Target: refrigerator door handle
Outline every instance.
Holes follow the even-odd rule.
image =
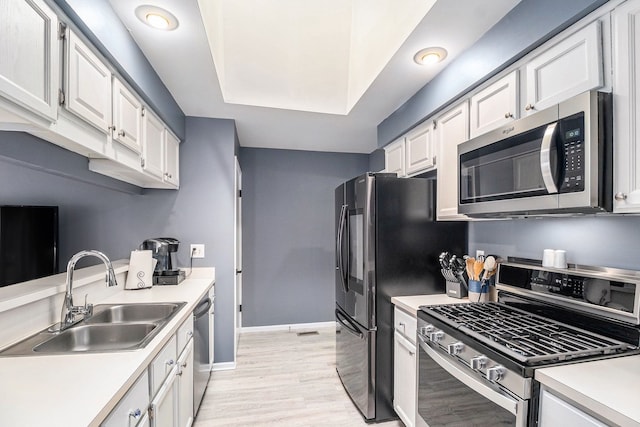
[[[348,319],[341,313],[336,309],[335,311],[336,319],[341,325],[345,327],[345,329],[360,339],[364,339],[364,335],[354,327]]]
[[[347,293],[349,292],[344,270],[342,249],[343,245],[343,238],[346,221],[347,205],[342,205],[340,215],[340,219],[338,229],[338,234],[336,240],[337,269],[339,270],[342,285],[345,292]]]

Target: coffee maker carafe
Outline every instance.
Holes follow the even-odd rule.
[[[174,238],[161,237],[163,238],[151,238],[146,240],[140,245],[140,249],[152,251],[152,256],[157,262],[153,276],[153,285],[178,285],[185,277],[184,271],[177,268],[176,256],[180,241]]]

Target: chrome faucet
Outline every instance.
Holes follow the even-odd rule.
[[[61,318],[59,328],[54,328],[58,331],[63,331],[81,320],[91,317],[93,310],[93,304],[87,304],[86,297],[84,306],[74,306],[72,293],[73,277],[74,269],[76,264],[81,258],[89,256],[96,257],[102,261],[106,268],[106,285],[110,287],[117,285],[115,274],[111,263],[108,257],[101,252],[94,250],[83,250],[72,256],[67,265],[66,292],[64,301],[61,312]]]

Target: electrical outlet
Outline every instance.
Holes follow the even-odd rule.
[[[205,256],[205,245],[203,244],[191,244],[190,247],[190,253],[192,258],[204,258]]]
[[[476,250],[476,254],[475,259],[480,259],[485,256],[485,251],[483,250]]]

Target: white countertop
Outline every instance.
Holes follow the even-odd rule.
[[[215,271],[211,268],[193,269],[192,276],[177,286],[156,286],[149,289],[122,291],[98,303],[167,302],[188,302],[178,313],[145,348],[134,351],[86,354],[10,357],[0,357],[0,426],[55,426],[76,427],[97,426],[106,417],[159,351],[188,317],[204,294],[209,290],[215,278]]]
[[[446,304],[465,303],[469,303],[468,298],[461,299],[449,297],[448,295],[443,293],[443,294],[422,295],[406,296],[392,297],[391,302],[416,317],[420,305],[435,305]]]
[[[535,371],[535,379],[552,390],[570,399],[610,421],[622,426],[640,426],[640,355],[559,366],[539,369]]]

